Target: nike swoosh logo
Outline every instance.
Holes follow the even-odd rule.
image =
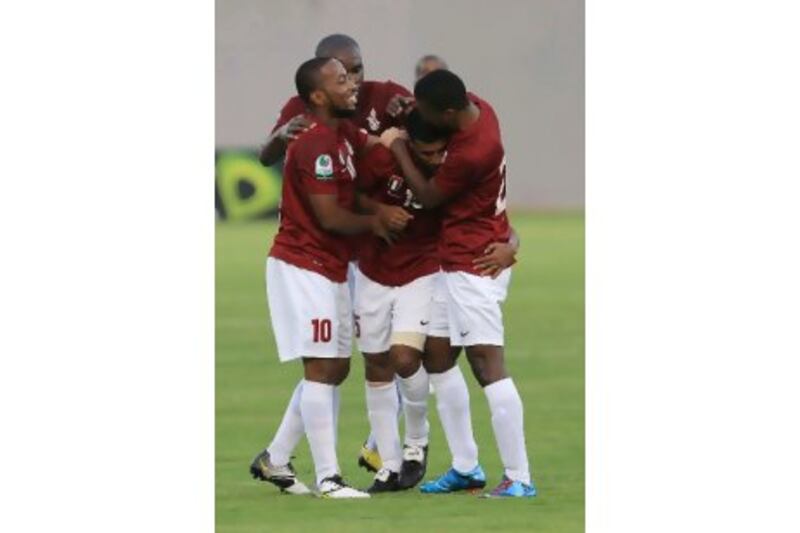
[[[426,321],[422,320],[421,319],[420,324],[424,326],[429,324],[429,321]]]
[[[469,334],[469,331],[465,331],[467,332],[460,332],[460,334],[463,338],[464,337]]]

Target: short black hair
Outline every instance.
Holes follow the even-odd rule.
[[[411,140],[427,143],[435,142],[447,138],[447,133],[424,121],[418,110],[414,108],[406,118],[405,123],[406,130]]]
[[[295,79],[295,83],[298,95],[306,104],[310,103],[310,93],[319,88],[321,84],[321,68],[332,59],[328,57],[316,57],[302,63],[296,72]]]
[[[315,51],[315,57],[333,57],[337,51],[349,48],[355,48],[360,50],[358,43],[350,36],[343,34],[334,34],[324,37],[318,44]]]
[[[415,98],[419,101],[423,101],[437,111],[444,111],[448,109],[462,110],[467,107],[468,103],[464,82],[455,74],[443,68],[432,72],[423,77],[416,82],[414,89]]]

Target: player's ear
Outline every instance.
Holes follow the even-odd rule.
[[[327,102],[327,97],[323,90],[315,90],[310,93],[309,97],[312,104],[316,107],[324,107]]]

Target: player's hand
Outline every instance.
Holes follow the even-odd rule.
[[[401,114],[408,114],[413,107],[415,101],[413,96],[404,96],[396,93],[389,101],[386,108],[386,113],[393,117],[397,117]]]
[[[299,135],[307,130],[311,123],[304,115],[297,115],[291,119],[278,130],[278,137],[288,144],[292,140],[296,139]]]
[[[398,237],[397,233],[390,230],[386,223],[377,215],[372,218],[372,233],[383,240],[389,245],[393,244]]]
[[[381,221],[391,232],[396,233],[403,231],[411,219],[415,218],[411,214],[402,207],[383,204],[378,204],[376,214]]]
[[[516,263],[516,249],[509,243],[496,242],[490,244],[486,249],[483,256],[473,260],[473,264],[478,271],[484,276],[490,276],[493,278],[497,278],[503,270],[510,267]]]
[[[381,135],[380,140],[381,144],[388,149],[391,149],[392,143],[399,139],[404,141],[408,138],[407,133],[403,130],[394,127],[386,129]]]

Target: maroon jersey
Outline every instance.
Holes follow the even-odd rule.
[[[319,122],[315,122],[315,117],[307,115],[312,124],[310,128],[289,145],[284,165],[284,173],[280,211],[280,226],[269,255],[301,268],[317,272],[339,284],[346,280],[347,264],[352,254],[351,241],[345,236],[326,231],[322,228],[313,211],[309,198],[311,194],[336,194],[338,206],[353,211],[355,202],[355,182],[356,172],[352,156],[366,144],[367,134],[348,121],[340,121],[338,130],[334,130]]]
[[[364,129],[373,134],[378,135],[387,128],[401,125],[397,118],[393,117],[386,113],[386,108],[391,98],[396,95],[411,96],[411,93],[402,86],[391,81],[380,82],[372,81],[364,81],[360,88],[357,103],[356,116],[351,119],[356,126]],[[294,96],[288,100],[280,112],[277,122],[273,128],[272,132],[282,126],[295,116],[307,112],[306,105],[299,96]]]
[[[506,212],[506,161],[497,117],[492,107],[485,101],[470,93],[469,98],[480,110],[480,117],[465,130],[458,132],[450,138],[445,159],[434,177],[438,188],[448,199],[443,205],[443,223],[441,249],[442,268],[446,271],[463,271],[479,274],[471,262],[482,254],[491,242],[507,242],[510,237],[510,228]]]
[[[363,274],[374,281],[383,285],[392,286],[404,285],[420,277],[437,272],[440,268],[438,249],[441,225],[441,216],[439,210],[425,210],[415,201],[412,193],[405,183],[401,170],[390,151],[381,145],[377,145],[357,162],[359,188],[374,200],[386,204],[404,207],[414,216],[398,240],[392,246],[374,235],[365,235],[358,243],[358,266]]]

